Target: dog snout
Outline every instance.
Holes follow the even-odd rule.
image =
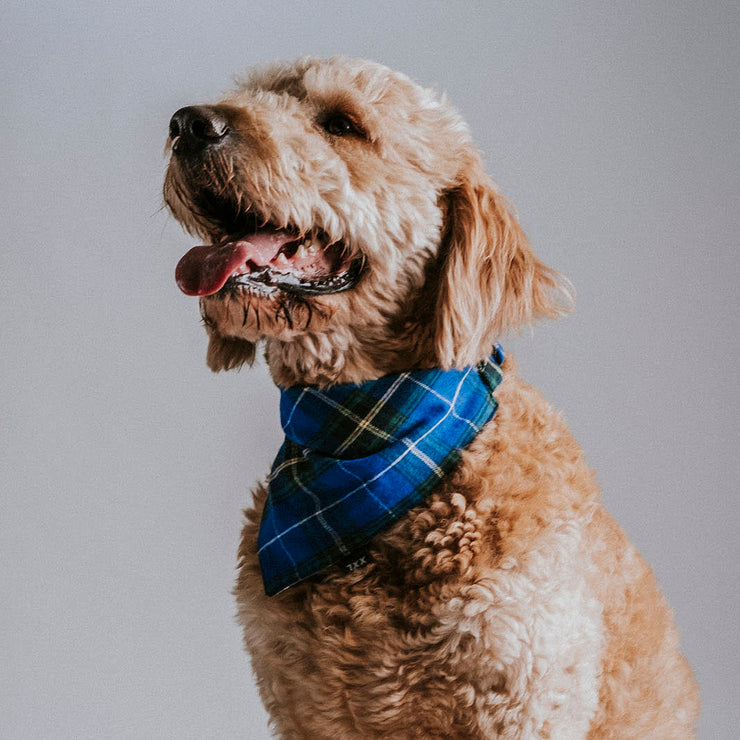
[[[220,144],[225,140],[230,131],[229,122],[225,112],[213,106],[188,106],[180,109],[172,116],[169,126],[169,131],[173,150],[177,153],[197,153]]]

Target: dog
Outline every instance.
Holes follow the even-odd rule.
[[[263,701],[279,737],[310,740],[368,738],[693,738],[699,710],[698,689],[680,649],[672,615],[648,566],[602,506],[594,475],[557,411],[518,376],[515,360],[497,349],[498,340],[537,319],[558,317],[573,306],[570,283],[535,257],[509,205],[489,179],[461,116],[433,91],[376,63],[339,57],[275,64],[255,70],[217,104],[183,107],[171,119],[164,198],[175,219],[205,243],[190,250],[176,267],[176,282],[186,294],[197,296],[208,337],[207,363],[214,372],[252,363],[261,342],[272,377],[282,390],[281,405],[286,438],[267,485],[257,486],[239,547],[238,614]],[[480,386],[483,369],[495,382],[469,395],[484,413],[472,439],[441,434],[446,464],[428,461],[404,428],[398,435],[376,421],[385,405],[356,415],[337,394],[388,391],[399,378],[419,389],[421,405],[443,398],[431,383],[464,376]],[[402,447],[395,460],[428,463],[423,484],[403,485],[359,476],[356,487],[324,507],[304,479],[277,484],[287,471],[325,464],[322,447],[301,449],[299,424],[314,424],[310,434],[325,435],[334,422],[315,417],[317,404],[330,413],[338,402],[344,415],[328,472],[368,463],[358,437],[373,431],[367,450],[386,437]],[[285,542],[311,520],[314,535],[329,538],[333,556],[300,572]],[[368,502],[387,512],[378,496],[398,495],[406,509],[357,535],[350,525],[356,509],[344,507],[360,488]],[[457,396],[444,404],[446,421],[457,417]],[[294,517],[279,533],[274,517]]]

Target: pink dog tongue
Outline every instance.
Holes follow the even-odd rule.
[[[266,266],[274,259],[283,245],[294,240],[294,236],[284,231],[260,231],[246,239],[217,245],[196,246],[187,252],[180,260],[176,268],[175,277],[178,286],[185,294],[195,296],[205,296],[218,292],[237,268],[246,264],[245,271],[249,271],[251,266]]]
[[[176,282],[181,291],[188,295],[199,296],[209,295],[218,291],[237,267],[245,262],[247,253],[246,244],[241,242],[223,244],[219,246],[197,246],[188,251],[181,259],[176,267],[175,276]]]

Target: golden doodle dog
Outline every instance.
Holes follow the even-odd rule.
[[[205,243],[190,250],[177,265],[176,280],[185,293],[198,297],[209,339],[207,361],[214,372],[252,363],[260,341],[274,381],[281,389],[281,418],[287,435],[266,485],[258,487],[243,531],[236,596],[247,649],[277,736],[310,740],[388,738],[693,738],[699,698],[669,609],[648,566],[602,506],[595,477],[557,411],[519,377],[513,358],[504,358],[497,340],[539,317],[556,317],[570,307],[569,283],[536,258],[502,196],[493,188],[462,119],[442,98],[378,64],[344,58],[306,59],[256,70],[218,104],[181,108],[170,123],[171,155],[164,188],[166,204],[185,228]]]

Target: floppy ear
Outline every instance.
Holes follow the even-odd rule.
[[[489,355],[495,342],[506,332],[515,331],[541,317],[556,318],[573,308],[573,288],[567,280],[535,257],[522,230],[509,209],[506,201],[495,189],[475,153],[456,184],[447,194],[447,216],[445,238],[442,246],[435,332],[435,347],[439,363],[444,367],[472,365]]]
[[[214,372],[239,368],[244,364],[252,365],[255,358],[255,344],[243,339],[222,336],[211,327],[206,326],[209,336],[209,340],[207,352],[207,365]]]

